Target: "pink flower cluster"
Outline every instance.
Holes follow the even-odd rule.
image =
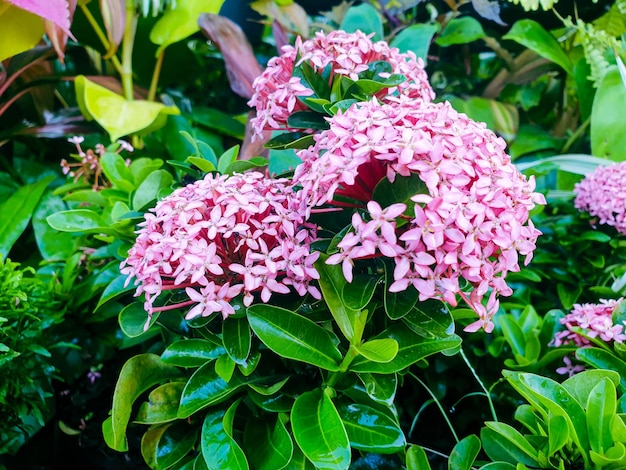
[[[574,191],[576,195],[574,203],[576,208],[598,218],[598,223],[613,226],[620,233],[626,236],[626,161],[606,166],[599,166],[595,171],[588,175],[580,182],[575,185]]]
[[[431,298],[442,299],[455,306],[457,293],[477,312],[479,319],[465,330],[493,329],[491,318],[498,308],[497,295],[511,295],[511,290],[504,280],[508,272],[519,271],[518,255],[526,256],[526,264],[530,261],[539,232],[529,219],[529,211],[537,204],[545,204],[544,196],[534,192],[534,178],[527,179],[514,166],[505,151],[505,143],[486,127],[457,112],[447,103],[435,103],[400,97],[385,104],[374,101],[359,103],[329,119],[330,129],[315,136],[315,145],[298,153],[303,162],[295,169],[294,184],[301,185],[303,197],[312,205],[352,205],[363,210],[354,214],[352,221],[353,230],[338,244],[340,251],[329,258],[328,263],[342,263],[345,278],[351,280],[354,260],[380,255],[395,259],[394,281],[388,289],[394,293],[415,286],[422,301]],[[404,202],[382,207],[372,200],[377,184],[386,177],[392,183],[402,177],[413,177],[408,180],[415,188],[415,194]],[[490,290],[486,308],[481,301]]]
[[[299,37],[294,46],[284,46],[281,55],[270,60],[266,69],[252,84],[256,92],[249,102],[250,106],[256,107],[257,115],[252,121],[255,132],[260,136],[265,129],[274,129],[287,128],[287,118],[294,112],[308,108],[296,98],[310,96],[314,92],[303,85],[298,77],[293,76],[294,67],[303,62],[308,62],[319,75],[330,65],[328,84],[331,85],[336,75],[345,75],[354,80],[358,80],[358,74],[368,69],[368,64],[378,61],[386,61],[392,66],[392,73],[404,75],[408,79],[394,89],[386,89],[377,94],[381,99],[396,92],[416,100],[430,100],[434,98],[434,94],[425,71],[423,61],[417,58],[412,52],[402,53],[396,48],[392,48],[384,41],[374,42],[362,32],[348,33],[341,31],[334,31],[327,34],[319,31],[314,38],[303,42]]]
[[[140,225],[136,242],[121,266],[121,273],[128,275],[127,284],[134,277],[137,285],[136,296],[145,293],[145,309],[151,317],[153,312],[192,306],[187,315],[188,319],[220,312],[225,317],[235,312],[229,301],[242,292],[245,306],[250,305],[256,292],[263,302],[267,302],[273,293],[288,293],[291,288],[301,295],[308,293],[320,299],[320,292],[309,282],[319,277],[313,265],[320,253],[310,251],[310,243],[316,238],[316,227],[306,222],[301,203],[285,179],[269,179],[257,171],[242,174],[216,176],[208,174],[204,179],[177,190],[159,202]],[[161,293],[167,290],[184,291],[189,300],[155,308],[154,303]]]
[[[622,343],[626,338],[626,334],[624,331],[624,324],[613,324],[613,313],[623,300],[623,298],[607,300],[601,299],[599,304],[575,304],[571,312],[561,319],[560,323],[566,327],[566,329],[555,334],[555,336],[551,344],[556,347],[563,345],[573,344],[577,346],[586,346],[591,344],[590,338],[598,338],[608,343],[612,341]]]

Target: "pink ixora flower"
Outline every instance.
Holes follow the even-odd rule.
[[[285,179],[269,179],[257,171],[242,174],[216,176],[208,174],[204,179],[177,190],[159,202],[140,225],[136,242],[121,266],[121,272],[128,275],[127,283],[135,277],[136,295],[145,294],[145,308],[150,317],[154,312],[192,306],[185,318],[210,315],[219,311],[224,318],[235,312],[229,301],[242,293],[244,305],[250,305],[256,293],[266,303],[273,293],[287,293],[292,289],[302,295],[309,293],[318,299],[321,293],[309,282],[319,277],[313,265],[320,253],[310,251],[310,244],[316,237],[316,227],[306,222],[301,203]],[[189,299],[181,302],[156,307],[154,304],[162,291],[177,290]]]
[[[561,319],[560,323],[566,327],[566,329],[556,333],[551,343],[555,347],[571,344],[578,346],[586,346],[591,344],[590,338],[597,338],[607,343],[614,342],[621,343],[626,339],[626,335],[624,331],[624,322],[620,323],[614,324],[613,319],[613,313],[623,300],[623,298],[617,299],[605,300],[601,299],[599,304],[575,304],[571,312]]]
[[[598,223],[613,226],[621,235],[626,235],[626,161],[606,166],[600,166],[581,181],[575,185],[574,192],[576,196],[574,203],[576,208],[598,218]]]
[[[391,48],[385,41],[373,42],[369,36],[359,31],[352,33],[341,31],[334,31],[326,34],[320,31],[312,39],[305,41],[298,38],[294,47],[290,45],[283,47],[281,55],[270,60],[266,69],[254,82],[253,86],[256,91],[248,104],[257,109],[257,116],[252,122],[256,134],[261,135],[263,130],[287,128],[287,118],[294,112],[309,108],[297,98],[313,95],[313,91],[305,86],[298,77],[293,76],[294,67],[303,62],[308,63],[319,76],[324,76],[331,85],[336,75],[345,75],[357,81],[358,74],[368,69],[368,64],[379,61],[390,63],[393,74],[400,74],[408,78],[405,82],[391,89],[384,89],[376,95],[384,100],[385,95],[397,92],[413,99],[430,101],[435,97],[427,77],[422,60],[417,58],[412,52],[402,53],[396,48]]]
[[[508,272],[519,271],[519,254],[530,261],[539,232],[529,219],[529,211],[537,204],[545,204],[544,196],[534,192],[534,178],[527,179],[514,166],[505,151],[505,143],[486,127],[457,112],[447,103],[435,103],[401,97],[382,104],[376,101],[359,103],[329,119],[330,128],[315,137],[315,145],[298,153],[303,162],[295,169],[294,184],[300,185],[303,198],[313,207],[324,205],[353,206],[357,212],[352,219],[352,229],[338,245],[339,251],[327,260],[332,264],[341,263],[346,279],[351,280],[354,260],[375,256],[393,258],[395,262],[394,281],[388,289],[394,293],[414,286],[423,300],[431,298],[442,299],[455,306],[457,293],[476,311],[480,319],[467,327],[466,331],[492,330],[491,317],[499,308],[498,295],[511,295],[511,290],[504,280]],[[378,184],[385,178],[394,185],[413,185],[416,194],[407,201],[383,207],[372,199]],[[489,295],[485,306],[482,298]]]

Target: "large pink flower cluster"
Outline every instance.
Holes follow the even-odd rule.
[[[605,300],[601,299],[599,304],[575,304],[571,312],[561,319],[560,323],[566,327],[566,329],[555,334],[552,345],[556,347],[563,345],[573,344],[577,346],[586,346],[591,344],[590,338],[598,338],[608,343],[613,341],[621,344],[626,338],[624,331],[624,323],[620,324],[613,324],[613,313],[624,299],[617,299]]]
[[[580,182],[575,185],[574,191],[576,195],[574,203],[576,208],[598,218],[598,223],[613,226],[620,233],[626,236],[626,161],[606,166],[600,166]]]
[[[388,62],[392,68],[392,73],[404,75],[408,79],[393,89],[385,89],[376,95],[382,99],[396,91],[413,99],[429,101],[435,97],[425,72],[423,61],[415,56],[412,52],[402,53],[396,48],[392,48],[384,41],[374,42],[362,32],[348,33],[341,31],[334,31],[327,34],[321,31],[316,33],[314,38],[303,42],[299,37],[294,46],[288,45],[283,47],[281,55],[270,60],[266,69],[253,83],[255,93],[248,104],[257,109],[257,115],[252,122],[255,131],[259,136],[265,129],[274,129],[287,128],[287,119],[293,112],[308,109],[297,97],[311,96],[314,92],[303,85],[298,77],[293,76],[294,67],[303,62],[309,63],[320,76],[326,67],[330,66],[327,78],[330,86],[336,75],[345,75],[354,80],[358,80],[358,74],[368,69],[368,64],[379,61]]]
[[[294,183],[301,185],[303,197],[313,206],[353,204],[363,209],[352,217],[353,228],[338,245],[340,251],[329,258],[328,263],[342,263],[345,278],[352,279],[353,260],[380,255],[395,259],[394,281],[388,289],[395,292],[415,286],[421,299],[439,298],[455,306],[457,293],[476,311],[480,319],[465,329],[472,332],[482,327],[488,332],[494,327],[491,318],[498,308],[497,294],[510,295],[511,290],[504,280],[508,272],[519,270],[518,254],[530,261],[539,232],[529,219],[529,212],[537,203],[545,204],[544,196],[534,192],[534,178],[527,179],[514,166],[505,151],[505,143],[486,127],[457,112],[447,103],[433,103],[401,97],[385,104],[374,101],[356,104],[329,120],[330,128],[315,137],[315,145],[298,153],[303,163],[295,169]],[[402,177],[411,177],[401,183],[414,185],[416,194],[402,202],[383,207],[371,200],[377,185],[386,178],[392,183]],[[486,308],[481,301],[489,291]]]
[[[129,275],[127,283],[134,277],[137,285],[136,296],[145,293],[145,308],[150,316],[153,312],[192,306],[187,315],[187,319],[219,312],[225,317],[235,312],[229,301],[243,292],[244,305],[250,305],[256,292],[265,303],[273,293],[288,293],[291,287],[302,296],[308,292],[319,299],[321,293],[309,282],[319,277],[313,265],[320,253],[310,251],[310,243],[316,238],[316,227],[306,222],[301,203],[285,179],[269,179],[259,172],[249,172],[244,174],[215,176],[207,175],[204,179],[178,189],[158,203],[155,209],[145,215],[135,243],[121,267],[121,273]],[[155,308],[154,303],[161,293],[167,290],[184,291],[189,300]]]

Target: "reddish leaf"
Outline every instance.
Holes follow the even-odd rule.
[[[254,79],[262,73],[262,69],[255,57],[252,48],[245,35],[237,24],[224,17],[206,13],[199,16],[198,24],[207,37],[214,42],[221,51],[232,91],[249,100],[254,92],[252,85]]]
[[[117,50],[124,36],[126,19],[126,0],[100,0],[100,7],[109,43],[109,48],[105,55],[105,59],[111,57]]]
[[[50,40],[53,47],[61,63],[64,63],[65,49],[68,37],[67,33],[61,28],[54,23],[48,20],[44,20],[46,34]],[[71,23],[77,4],[77,0],[68,0],[70,16],[70,23]]]
[[[70,8],[68,0],[7,0],[10,4],[27,11],[52,22],[58,26],[69,35],[71,35],[70,30]]]

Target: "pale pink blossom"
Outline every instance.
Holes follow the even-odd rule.
[[[311,95],[315,92],[301,82],[299,77],[293,76],[294,67],[304,62],[310,65],[321,79],[322,75],[330,87],[336,75],[348,76],[353,80],[359,79],[359,74],[367,70],[369,64],[379,61],[387,62],[391,66],[392,74],[402,74],[407,80],[396,87],[386,88],[375,94],[378,98],[384,101],[387,95],[401,94],[416,100],[433,100],[434,94],[425,72],[423,61],[411,52],[402,53],[396,48],[392,48],[384,41],[373,42],[369,36],[359,31],[352,33],[341,31],[333,31],[327,34],[320,30],[312,39],[304,41],[298,38],[294,46],[288,45],[283,47],[281,55],[270,59],[266,69],[253,83],[255,93],[249,102],[250,107],[256,107],[257,115],[252,121],[256,135],[261,135],[265,129],[288,129],[287,119],[293,112],[309,109],[299,98]]]
[[[614,342],[621,343],[626,339],[626,334],[624,331],[624,322],[618,323],[613,323],[613,314],[624,298],[607,300],[601,299],[599,304],[593,304],[589,303],[581,304],[575,304],[572,310],[565,317],[560,319],[560,323],[565,326],[566,329],[556,333],[551,343],[555,347],[571,344],[578,346],[587,346],[591,344],[590,338],[596,338],[608,343]]]
[[[556,373],[563,375],[568,375],[570,378],[577,373],[586,370],[584,366],[580,364],[574,365],[571,360],[568,356],[564,356],[563,361],[565,365],[556,369]]]
[[[478,313],[479,320],[467,327],[468,331],[493,329],[492,317],[499,307],[498,295],[511,295],[512,291],[505,281],[506,273],[519,271],[519,256],[530,262],[539,232],[529,220],[529,211],[537,204],[545,204],[545,198],[534,190],[534,178],[527,178],[518,171],[505,151],[506,144],[482,123],[478,123],[457,112],[447,103],[436,103],[399,96],[382,103],[375,100],[359,103],[329,119],[330,128],[315,136],[315,145],[297,152],[303,163],[296,168],[293,180],[311,207],[325,206],[354,207],[357,211],[352,219],[352,229],[338,245],[339,250],[326,261],[331,264],[341,263],[345,277],[350,282],[355,260],[380,256],[395,260],[394,279],[388,288],[392,293],[415,287],[421,301],[435,297],[456,306],[457,294]],[[372,198],[388,197],[377,186],[386,179],[394,185],[411,185],[415,195],[405,202],[383,207]]]
[[[128,275],[127,284],[134,278],[137,286],[136,295],[145,294],[145,308],[149,316],[154,312],[186,307],[191,307],[186,315],[187,319],[219,313],[225,318],[235,312],[229,301],[242,293],[245,306],[257,298],[267,303],[273,293],[286,294],[292,289],[301,295],[310,294],[319,299],[321,293],[309,282],[320,277],[313,265],[320,253],[310,251],[310,245],[316,236],[316,227],[305,220],[303,205],[286,179],[269,179],[257,171],[243,174],[225,175],[220,176],[208,175],[202,180],[178,189],[158,203],[145,217],[145,221],[140,224],[136,241],[121,266],[121,273]],[[187,299],[164,305],[158,299],[164,291],[175,291]]]
[[[583,180],[576,184],[574,190],[575,195],[574,206],[581,211],[587,212],[597,219],[597,223],[613,226],[621,235],[626,235],[626,161],[606,166],[598,166],[595,171],[585,176]]]

